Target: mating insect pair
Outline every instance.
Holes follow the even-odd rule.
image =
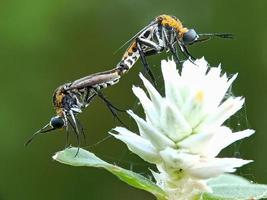
[[[141,58],[142,64],[154,83],[156,82],[150,69],[146,59],[147,56],[154,55],[166,51],[170,51],[177,63],[181,63],[178,53],[177,48],[178,47],[185,57],[193,62],[195,58],[189,53],[188,46],[193,44],[211,39],[213,37],[232,38],[232,34],[226,33],[205,33],[199,34],[193,29],[189,29],[183,26],[179,19],[173,16],[165,15],[160,15],[140,31],[131,39],[130,38],[131,43],[121,60],[114,69],[107,71],[91,75],[63,85],[57,88],[53,96],[53,102],[57,115],[51,118],[50,122],[34,134],[26,143],[27,146],[36,135],[57,129],[66,128],[68,134],[68,125],[70,125],[76,135],[78,143],[79,144],[80,133],[84,134],[81,126],[76,116],[79,113],[86,107],[87,107],[95,96],[99,96],[106,104],[114,116],[119,119],[114,110],[120,110],[115,107],[104,97],[100,91],[100,89],[116,84],[122,75],[132,68],[139,58]]]

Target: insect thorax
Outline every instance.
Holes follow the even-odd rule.
[[[188,29],[184,27],[183,26],[180,20],[175,17],[167,15],[161,15],[157,17],[157,19],[162,26],[166,27],[170,27],[174,28],[177,33],[180,39],[181,37],[182,39],[183,34],[188,31]]]
[[[81,112],[84,107],[86,106],[86,102],[84,102],[82,97],[83,95],[83,93],[75,90],[69,91],[66,90],[70,84],[68,83],[61,86],[55,91],[53,98],[53,102],[57,115],[62,116],[65,114],[69,115],[68,114],[70,111],[71,109],[74,113],[78,113]]]

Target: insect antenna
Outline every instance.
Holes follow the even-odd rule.
[[[50,126],[50,123],[49,123],[42,128],[36,132],[25,142],[24,146],[28,146],[33,140],[36,136],[40,134],[49,132],[53,130],[54,130],[56,129],[52,127],[52,128],[45,130],[46,128]]]
[[[230,33],[202,33],[197,35],[201,36],[197,39],[197,40],[192,43],[192,44],[198,42],[202,42],[207,41],[215,37],[217,37],[225,39],[233,39],[234,37],[234,35]]]
[[[233,39],[234,37],[235,36],[231,33],[201,33],[197,35],[201,36],[216,37],[218,37],[228,39]]]

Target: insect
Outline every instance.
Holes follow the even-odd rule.
[[[103,95],[100,90],[109,86],[111,86],[119,82],[121,75],[121,71],[118,69],[113,69],[111,70],[93,74],[77,80],[73,82],[67,83],[60,86],[56,89],[53,95],[53,104],[56,112],[56,116],[52,117],[49,123],[32,135],[32,136],[25,144],[26,147],[36,136],[40,134],[49,132],[57,129],[61,129],[65,128],[68,136],[68,130],[69,124],[72,128],[76,136],[78,143],[80,142],[79,138],[81,133],[84,135],[83,129],[81,125],[76,116],[83,111],[83,109],[87,107],[95,96],[99,96],[105,103],[114,116],[122,123],[118,117],[115,111],[122,111],[111,104]]]
[[[120,48],[121,48],[129,42],[132,42],[124,54],[121,61],[117,64],[117,68],[120,68],[124,73],[128,71],[137,61],[140,57],[145,70],[149,75],[154,83],[156,82],[147,62],[146,57],[152,55],[160,53],[164,51],[170,51],[174,58],[177,63],[181,62],[177,52],[177,46],[186,58],[192,61],[196,59],[189,53],[188,46],[196,43],[206,41],[214,37],[227,38],[231,38],[234,36],[229,33],[205,33],[199,34],[193,29],[189,29],[183,26],[180,20],[174,16],[166,15],[161,15],[157,17],[135,35],[127,42]]]

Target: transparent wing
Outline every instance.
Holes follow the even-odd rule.
[[[115,54],[128,44],[131,42],[138,36],[147,29],[154,25],[158,23],[159,22],[155,19],[146,26],[139,31],[127,41],[117,49],[114,53]]]

